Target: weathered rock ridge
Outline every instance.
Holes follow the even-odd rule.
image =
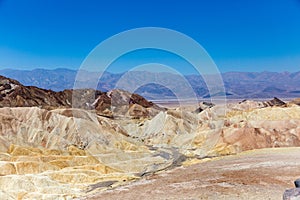
[[[32,107],[34,106],[46,109],[65,108],[78,108],[94,110],[100,115],[108,117],[125,116],[133,118],[145,118],[155,116],[160,110],[164,110],[153,103],[148,101],[139,95],[120,90],[114,90],[107,92],[103,92],[90,89],[85,89],[67,90],[56,92],[39,88],[32,86],[24,86],[15,80],[0,76],[0,107]]]
[[[183,108],[164,109],[138,95],[120,90],[105,92],[90,90],[67,90],[60,92],[55,92],[34,87],[26,87],[14,80],[0,76],[0,196],[4,199],[68,199],[82,196],[111,188],[131,182],[145,176],[177,166],[181,166],[183,162],[187,165],[200,161],[199,159],[235,154],[254,149],[288,147],[295,147],[300,146],[300,108],[297,100],[286,103],[276,98],[269,101],[254,101],[246,100],[239,103],[233,103],[225,105],[215,105],[208,103],[201,103],[196,111]]]

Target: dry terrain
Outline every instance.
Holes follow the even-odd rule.
[[[0,76],[0,199],[11,200],[18,199],[71,199],[75,198],[96,199],[267,199],[281,199],[284,189],[293,187],[292,183],[300,174],[300,98],[286,103],[277,98],[266,101],[254,101],[248,100],[215,105],[208,102],[202,102],[195,106],[163,108],[138,95],[121,90],[114,90],[106,92],[91,90],[67,90],[60,92],[25,86],[14,80]]]
[[[138,181],[122,187],[97,194],[88,196],[81,199],[123,199],[121,200],[141,199],[201,199],[252,200],[281,200],[285,189],[294,187],[293,181],[300,176],[300,148],[277,148],[273,149],[269,149],[253,150],[241,153],[237,155],[227,156],[220,158],[212,159],[208,159],[204,162],[188,166],[184,166],[168,171],[148,176]]]

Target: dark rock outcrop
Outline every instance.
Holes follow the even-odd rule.
[[[51,90],[47,90],[38,88],[34,86],[24,86],[15,80],[0,76],[0,107],[26,107],[37,106],[45,108],[58,107],[71,107],[72,97],[72,90],[66,90],[59,92],[55,92]]]
[[[300,178],[296,180],[294,182],[296,188],[300,188]]]
[[[266,101],[262,103],[267,107],[272,106],[270,107],[275,106],[286,106],[286,103],[276,97],[275,96],[272,100]]]
[[[89,89],[63,90],[65,91],[56,92],[51,90],[42,89],[34,86],[25,86],[15,80],[0,76],[0,107],[40,107],[45,109],[64,108],[71,108],[71,107],[87,109],[95,109],[97,114],[108,117],[113,117],[114,113],[120,115],[128,115],[134,118],[149,117],[156,115],[159,111],[163,109],[139,95],[120,90],[114,90],[107,92],[102,92],[97,90]],[[134,107],[130,112],[130,108],[135,105],[139,105]]]
[[[201,102],[200,101],[199,106],[194,112],[197,113],[199,113],[206,109],[211,108],[214,106],[215,106],[215,104],[208,102]]]
[[[289,189],[284,192],[283,196],[283,200],[299,200],[300,198],[300,188],[292,188],[294,189]]]
[[[132,94],[126,91],[122,90],[114,90],[99,94],[94,104],[96,110],[99,115],[107,116],[108,117],[127,116],[135,119],[151,117],[155,116],[158,112],[165,109],[158,106],[152,102],[148,101],[143,97],[137,94]]]
[[[294,181],[295,186],[296,188],[286,190],[283,195],[283,200],[299,200],[300,198],[300,179],[298,179]]]

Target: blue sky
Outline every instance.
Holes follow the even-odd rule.
[[[65,67],[77,70],[84,59],[92,49],[102,41],[117,33],[134,28],[151,26],[170,28],[190,36],[202,45],[210,55],[222,72],[233,71],[300,71],[300,0],[187,0],[183,1],[161,0],[142,1],[134,0],[121,1],[111,0],[86,0],[0,0],[0,69],[7,68],[25,69],[42,68],[52,68]],[[111,69],[116,72],[127,70],[129,66],[136,63],[159,62],[167,60],[174,64],[176,68],[188,74],[193,72],[190,66],[186,65],[172,54],[155,51],[147,51],[143,53],[131,54],[119,59]]]

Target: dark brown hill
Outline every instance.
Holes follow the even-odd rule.
[[[138,112],[140,117],[149,117],[152,112],[148,109],[153,109],[158,111],[163,109],[139,95],[120,90],[114,90],[107,92],[96,91],[91,89],[67,90],[57,92],[50,90],[43,89],[33,86],[25,86],[15,80],[1,76],[0,77],[0,107],[33,107],[35,106],[47,109],[60,108],[69,108],[74,107],[86,109],[96,109],[97,114],[109,117],[113,117],[113,111],[111,110],[112,106],[118,110],[122,110],[122,114],[125,116],[130,109],[134,105],[134,112],[130,112],[134,115]]]

